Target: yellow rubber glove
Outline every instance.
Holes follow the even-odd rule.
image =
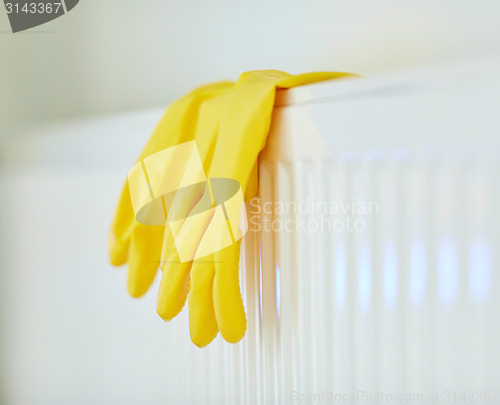
[[[123,188],[112,225],[109,240],[110,261],[114,266],[119,266],[128,262],[129,266],[128,279],[128,290],[130,295],[134,297],[140,297],[147,291],[153,281],[160,264],[161,252],[164,230],[164,226],[152,226],[142,224],[136,221],[131,203],[128,180]],[[234,83],[228,82],[211,85],[203,86],[185,96],[170,106],[153,133],[138,160],[141,160],[159,151],[193,139],[196,123],[192,118],[197,116],[203,102],[224,90],[232,87]]]
[[[179,313],[188,299],[191,340],[202,348],[215,338],[219,330],[224,339],[230,342],[237,342],[244,336],[246,329],[246,320],[240,292],[238,270],[240,241],[205,257],[182,263],[174,244],[174,238],[168,226],[144,225],[136,222],[130,199],[128,183],[126,183],[117,209],[110,236],[111,263],[117,266],[129,262],[128,285],[129,293],[135,297],[144,294],[151,284],[161,261],[163,272],[158,294],[157,311],[163,319],[170,320]],[[166,148],[194,140],[202,159],[205,172],[208,178],[230,178],[239,181],[247,202],[255,196],[258,188],[258,155],[265,145],[271,121],[276,89],[293,87],[324,80],[355,76],[347,73],[320,72],[293,76],[280,71],[268,70],[243,73],[236,83],[224,82],[201,87],[171,105],[153,134],[140,157],[142,159]]]

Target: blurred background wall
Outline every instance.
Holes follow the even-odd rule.
[[[350,71],[371,75],[386,70],[434,61],[494,52],[500,48],[500,2],[493,0],[469,1],[448,0],[390,1],[386,0],[370,1],[183,1],[81,0],[79,5],[68,14],[49,23],[21,33],[11,34],[5,10],[0,11],[0,132],[3,137],[13,136],[21,126],[75,117],[164,106],[199,84],[228,78],[235,79],[244,70],[274,68],[296,73],[315,70],[333,70]]]
[[[167,104],[202,83],[236,77],[245,70],[274,68],[296,73],[318,70],[351,71],[371,76],[419,65],[489,57],[500,52],[500,4],[499,0],[339,1],[254,1],[83,0],[65,16],[25,32],[11,34],[6,13],[0,4],[0,401],[1,405],[110,404],[165,404],[169,389],[195,375],[212,355],[192,348],[191,364],[173,365],[168,361],[179,349],[165,341],[189,342],[186,310],[168,326],[155,314],[156,285],[143,300],[132,300],[126,293],[126,268],[112,269],[107,260],[107,236],[116,201],[127,172]],[[230,350],[218,339],[213,350]],[[196,394],[189,384],[185,392]],[[481,122],[483,115],[472,117]]]

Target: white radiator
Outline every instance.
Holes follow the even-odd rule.
[[[125,294],[125,270],[110,269],[105,263],[107,228],[125,172],[160,115],[156,112],[75,127],[67,126],[46,132],[65,134],[40,144],[28,141],[7,155],[1,179],[8,198],[3,203],[4,267],[9,270],[2,275],[2,357],[3,403],[76,404],[123,403],[176,404],[411,403],[500,403],[500,252],[500,160],[500,82],[497,77],[498,62],[460,69],[431,69],[383,78],[318,84],[279,93],[269,140],[260,165],[260,219],[245,237],[242,257],[241,282],[248,322],[246,338],[232,346],[219,338],[203,350],[189,342],[187,311],[167,325],[154,312],[157,284],[144,300],[134,301]],[[121,161],[114,152],[118,143],[123,150]],[[72,132],[80,140],[66,141]],[[28,203],[35,194],[37,205]],[[53,153],[53,144],[63,145]],[[7,236],[5,229],[17,229]]]

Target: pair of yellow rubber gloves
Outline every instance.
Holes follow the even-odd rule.
[[[117,266],[128,263],[128,292],[133,297],[141,297],[152,284],[158,269],[163,269],[157,300],[157,312],[166,321],[173,319],[182,309],[187,298],[189,309],[189,323],[191,339],[198,347],[204,347],[216,337],[219,331],[227,342],[237,342],[244,336],[246,329],[246,319],[239,284],[240,241],[205,257],[186,262],[180,261],[169,226],[159,225],[145,225],[137,221],[132,206],[128,181],[124,186],[111,228],[109,243],[110,259],[112,264]],[[141,160],[164,149],[194,140],[200,154],[207,178],[230,178],[239,181],[246,202],[256,196],[258,189],[258,157],[266,143],[277,89],[294,87],[320,81],[355,76],[347,73],[323,72],[293,75],[273,70],[244,72],[236,82],[221,82],[200,87],[170,105],[148,142],[139,158]]]

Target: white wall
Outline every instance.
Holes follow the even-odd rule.
[[[189,345],[186,312],[168,326],[155,314],[155,286],[143,300],[132,300],[126,293],[126,268],[112,269],[107,263],[106,243],[108,227],[119,191],[127,170],[162,113],[160,108],[202,82],[237,77],[241,71],[273,67],[295,73],[314,70],[341,70],[372,74],[419,64],[497,52],[500,46],[499,1],[473,1],[385,1],[262,1],[186,2],[114,0],[83,0],[66,16],[24,33],[10,34],[6,14],[0,10],[0,135],[12,140],[26,124],[35,129],[16,145],[0,146],[0,362],[0,403],[5,404],[164,404],[171,385],[179,381],[166,377],[178,372],[180,381],[189,381],[188,373],[196,373],[203,358],[175,369],[167,362],[179,347],[164,344],[169,336]],[[103,116],[67,125],[59,122],[75,116]],[[153,106],[159,108],[143,114],[132,111]],[[121,111],[125,113],[108,121],[107,113]],[[43,121],[58,121],[57,125],[42,125]],[[206,356],[193,348],[194,356]]]
[[[335,1],[183,1],[82,0],[68,15],[24,33],[10,34],[6,13],[0,11],[0,135],[13,135],[11,129],[31,123],[68,117],[132,110],[153,106],[163,106],[201,83],[236,77],[242,72],[251,69],[274,68],[296,73],[314,70],[340,70],[371,74],[389,69],[484,52],[496,52],[500,47],[500,1],[421,0],[417,1]]]
[[[107,235],[115,204],[127,171],[161,114],[161,109],[46,126],[0,153],[0,405],[132,405],[255,404],[259,401],[222,401],[226,395],[257,395],[282,390],[280,396],[296,389],[311,392],[314,383],[331,392],[356,382],[356,389],[397,393],[402,383],[406,392],[427,392],[427,383],[440,390],[496,389],[500,363],[498,318],[499,314],[500,254],[493,248],[499,245],[500,216],[496,210],[500,197],[497,108],[500,96],[499,64],[484,69],[438,72],[416,72],[388,80],[357,80],[314,85],[299,89],[316,99],[335,94],[329,101],[285,108],[275,115],[274,142],[281,137],[282,146],[268,149],[267,157],[278,149],[301,151],[298,173],[313,181],[304,189],[304,180],[296,180],[298,201],[321,201],[328,194],[333,202],[375,201],[381,212],[367,220],[367,233],[350,233],[282,235],[281,256],[270,254],[275,239],[267,234],[266,254],[255,268],[275,270],[274,257],[280,257],[281,322],[277,323],[274,273],[263,270],[261,302],[258,277],[247,271],[245,293],[249,330],[240,345],[226,345],[220,336],[207,349],[199,350],[189,339],[187,308],[168,325],[154,311],[159,278],[143,299],[133,300],[126,293],[126,268],[112,268],[107,261]],[[310,174],[313,167],[325,167],[305,162],[317,153],[312,134],[321,134],[326,147],[318,148],[339,158],[331,176]],[[273,192],[267,167],[268,195],[288,196],[289,164],[283,164],[280,189]],[[291,335],[287,330],[293,319],[292,301],[299,303],[297,349],[288,345]],[[330,250],[329,261],[312,261],[311,248]],[[279,336],[288,342],[280,348],[284,361],[273,363]],[[337,289],[335,274],[346,279],[345,290]],[[457,146],[467,145],[467,165],[456,163],[465,156]],[[348,296],[345,313],[335,303]],[[305,266],[308,271],[290,264],[293,257]],[[371,302],[367,318],[358,310]],[[328,177],[333,194],[321,188]],[[332,379],[330,372],[340,366],[342,371]],[[291,384],[290,376],[298,375],[304,379]],[[287,245],[293,238],[301,253]],[[286,269],[299,272],[300,278],[291,277]],[[432,147],[438,143],[447,160]],[[307,134],[307,149],[298,141]],[[328,335],[334,343],[323,350]],[[303,214],[297,219],[312,219],[315,215]],[[333,313],[333,330],[327,319]],[[278,374],[290,364],[289,373]],[[333,264],[331,253],[340,258]],[[281,404],[273,399],[264,403]]]

